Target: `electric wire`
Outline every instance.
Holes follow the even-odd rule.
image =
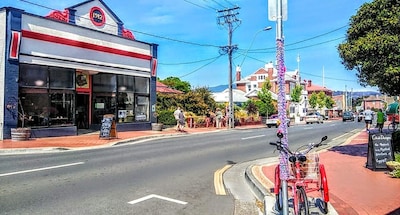
[[[200,5],[193,2],[186,0],[182,0],[188,3],[204,9],[212,9],[214,12],[216,9],[207,5],[205,6]]]
[[[210,44],[204,44],[186,41],[181,40],[168,37],[164,36],[157,35],[136,30],[125,28],[126,29],[131,31],[135,33],[141,34],[158,38],[171,41],[187,44],[192,45],[205,47],[209,47],[220,48],[221,46]],[[52,8],[39,4],[26,0],[20,0],[20,1],[37,6],[43,8],[51,10],[58,11],[57,9]],[[75,16],[81,19],[84,19],[89,20],[91,19],[81,16]],[[119,27],[117,26],[106,23],[105,24],[105,25],[113,27]]]
[[[188,62],[176,63],[159,63],[157,64],[164,65],[178,65],[193,64],[198,63],[211,60],[215,59],[216,57],[212,57],[214,58],[210,58],[201,60]],[[220,56],[216,56],[218,57]]]
[[[214,58],[215,59],[206,64],[194,70],[193,71],[183,75],[178,78],[182,78],[194,73],[211,64],[217,60],[222,56],[224,55],[219,55],[218,57]]]

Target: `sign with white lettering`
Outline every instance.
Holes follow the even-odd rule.
[[[386,162],[394,160],[394,155],[392,141],[392,134],[390,133],[373,133],[369,134],[368,148],[367,161],[367,166],[368,168],[372,168],[373,170],[380,169],[387,169]]]

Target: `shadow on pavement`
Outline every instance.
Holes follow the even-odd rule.
[[[335,146],[327,150],[330,151],[337,152],[342,154],[354,156],[367,157],[368,146],[365,142],[364,144],[357,144],[347,145]]]
[[[399,208],[386,214],[387,215],[396,215],[400,214],[400,206]]]

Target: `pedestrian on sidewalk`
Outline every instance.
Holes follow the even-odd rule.
[[[217,108],[216,111],[216,118],[215,116],[216,120],[216,127],[217,129],[221,128],[221,123],[223,115],[220,108]]]
[[[380,133],[382,133],[383,125],[385,121],[385,117],[383,111],[382,113],[382,109],[379,109],[378,113],[377,111],[377,126],[379,130]]]
[[[180,121],[179,116],[181,112],[181,110],[179,106],[178,106],[176,110],[175,110],[173,114],[176,121],[176,131],[180,131],[180,126],[181,128],[180,124],[179,119]]]
[[[365,110],[364,113],[366,127],[366,131],[369,132],[372,122],[373,117],[373,113],[368,105],[366,112]]]
[[[179,131],[184,132],[185,132],[184,128],[185,124],[185,117],[184,112],[182,109],[179,114]]]

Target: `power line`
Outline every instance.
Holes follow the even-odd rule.
[[[195,3],[187,0],[183,0],[188,3],[204,9],[213,9],[211,10],[216,11],[216,9],[210,6],[206,5],[206,7]]]
[[[221,46],[209,44],[203,44],[176,39],[171,38],[163,36],[153,34],[131,29],[125,28],[126,29],[136,33],[154,37],[159,38],[166,40],[193,45],[197,46],[208,47],[221,48]],[[20,0],[20,1],[40,7],[51,10],[53,10],[57,11],[57,9],[52,8],[26,0]],[[75,16],[81,19],[84,19],[89,20],[91,19],[81,16]],[[104,24],[113,27],[119,27],[117,26],[106,23]],[[183,0],[185,1],[187,0]]]
[[[237,6],[235,5],[229,1],[228,0],[224,0],[225,2],[229,4],[233,7]]]
[[[214,0],[210,0],[223,8],[227,8],[225,6]],[[202,0],[205,1],[207,0]]]
[[[221,56],[223,56],[223,55],[219,55],[219,56],[213,59],[213,60],[206,64],[194,70],[193,71],[179,77],[180,78],[182,78],[189,75],[194,73],[207,66],[219,59]]]
[[[338,38],[337,38],[325,41],[318,43],[313,44],[300,47],[288,49],[285,49],[285,51],[292,51],[296,50],[309,48],[315,46],[322,45],[328,43],[345,38],[346,37],[340,37]],[[272,48],[255,49],[248,50],[248,53],[276,53],[274,52],[276,51],[271,49],[275,49],[275,46],[274,48],[270,47]],[[260,51],[262,50],[271,50],[273,51]],[[243,49],[239,49],[240,51],[244,51]]]
[[[180,65],[189,64],[193,64],[202,62],[207,61],[214,59],[216,58],[214,57],[212,58],[204,59],[202,60],[189,62],[175,63],[163,63],[159,62],[158,64],[163,65]],[[221,55],[217,56],[218,57]]]

